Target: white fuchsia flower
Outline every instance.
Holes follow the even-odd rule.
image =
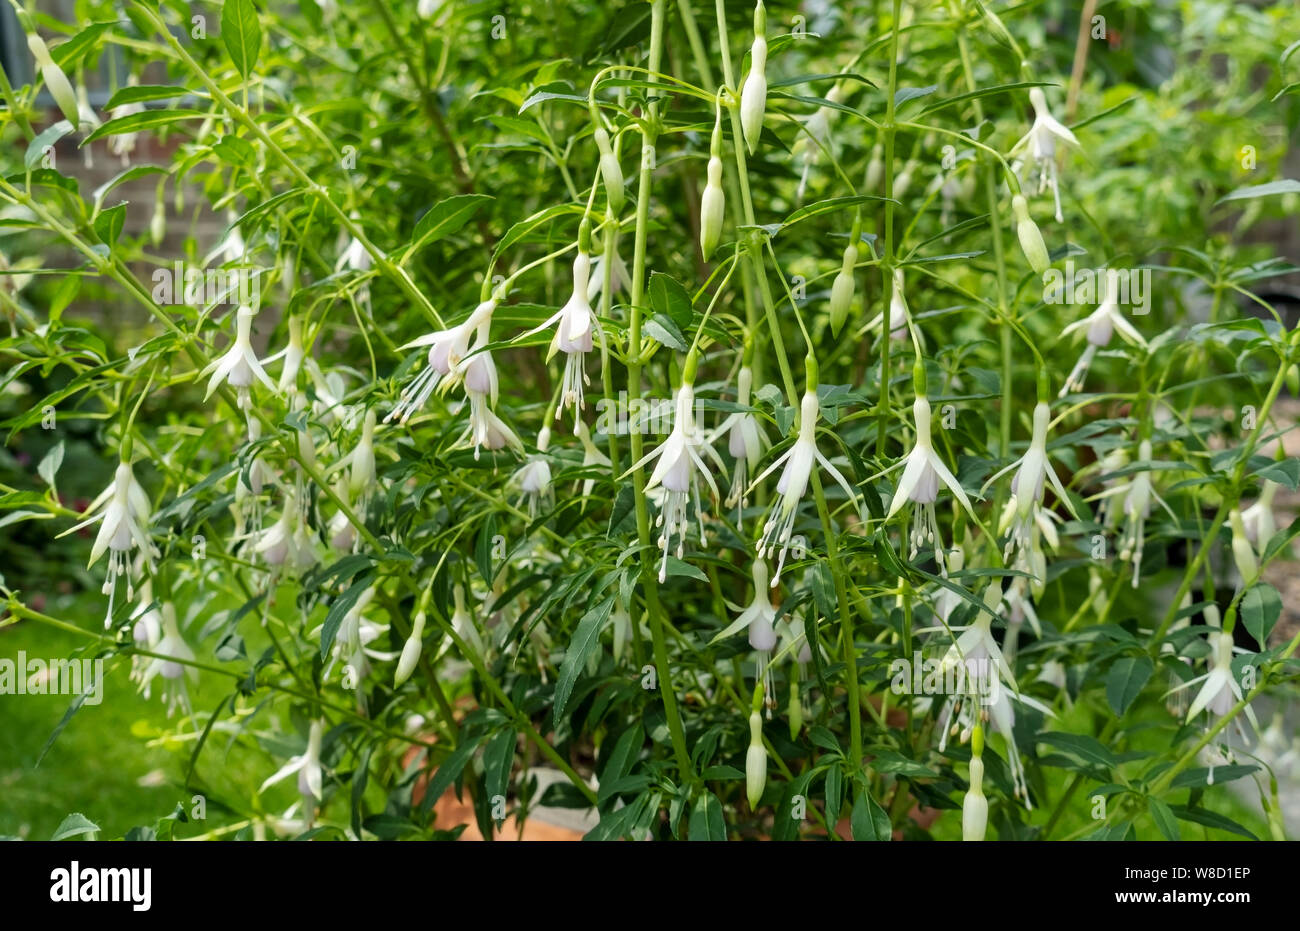
[[[296,390],[298,377],[301,370],[305,354],[302,336],[302,319],[298,316],[289,317],[288,325],[289,337],[286,347],[263,360],[265,365],[283,358],[283,366],[277,387],[282,392],[289,394]]]
[[[737,521],[741,523],[749,482],[748,477],[759,464],[766,444],[766,439],[754,411],[742,410],[728,415],[717,428],[715,436],[726,434],[728,439],[728,451],[735,461],[730,489],[724,503],[728,507],[736,506],[738,510]],[[742,366],[738,374],[737,389],[737,404],[743,407],[750,406],[753,379],[752,370],[747,366]]]
[[[120,461],[111,483],[86,509],[92,515],[58,535],[61,537],[96,523],[100,524],[87,566],[92,566],[107,551],[109,555],[109,568],[102,592],[110,597],[105,620],[106,630],[111,624],[117,578],[126,577],[128,599],[134,599],[134,584],[131,552],[138,547],[145,560],[150,560],[157,552],[148,536],[148,529],[151,518],[148,497],[136,480],[129,462]]]
[[[643,490],[647,492],[660,487],[663,491],[656,527],[662,528],[659,543],[663,553],[658,581],[666,581],[669,550],[673,534],[678,536],[677,557],[682,558],[690,501],[694,501],[699,520],[701,543],[705,542],[702,512],[697,481],[702,476],[716,502],[719,496],[715,482],[701,454],[706,453],[712,457],[720,469],[725,468],[716,452],[698,427],[695,420],[693,387],[689,377],[693,375],[694,363],[688,358],[687,367],[688,377],[684,378],[675,398],[675,418],[669,437],[630,468],[623,476],[655,460],[655,467]]]
[[[323,797],[323,778],[320,757],[323,732],[323,722],[317,718],[310,725],[307,747],[303,754],[293,756],[284,766],[262,783],[258,790],[259,795],[271,786],[293,775],[297,774],[297,786],[302,799],[306,819],[305,827],[310,828],[314,820],[316,809]]]
[[[909,500],[915,504],[909,538],[911,543],[910,558],[914,558],[922,545],[929,544],[934,548],[935,557],[942,574],[946,575],[943,544],[940,537],[935,507],[940,483],[946,486],[974,520],[972,505],[960,484],[934,450],[931,437],[931,408],[925,393],[918,393],[913,405],[916,434],[915,444],[905,459],[905,469],[893,496],[886,519],[891,519]]]
[[[551,481],[552,475],[546,453],[549,445],[550,435],[550,427],[543,426],[539,433],[537,443],[537,454],[530,456],[523,466],[514,474],[513,479],[518,485],[527,503],[530,518],[536,518],[539,508],[553,498]]]
[[[1107,512],[1117,508],[1123,513],[1124,521],[1120,539],[1120,561],[1132,563],[1133,574],[1132,587],[1139,588],[1140,570],[1145,540],[1145,524],[1150,512],[1153,501],[1159,503],[1173,519],[1177,520],[1176,516],[1156,490],[1149,470],[1142,470],[1096,496],[1102,498],[1114,497],[1116,501]],[[1138,461],[1151,462],[1152,447],[1149,440],[1143,439],[1138,447]]]
[[[816,447],[816,426],[820,408],[816,390],[816,382],[814,374],[810,379],[810,384],[802,399],[798,437],[789,450],[781,456],[753,481],[754,486],[779,467],[784,466],[776,488],[778,496],[772,506],[758,543],[758,555],[761,560],[779,551],[776,573],[771,583],[772,588],[777,586],[791,542],[793,526],[800,504],[809,482],[814,465],[820,464],[845,491],[851,501],[856,502],[857,498],[851,487],[842,475]]]
[[[204,401],[208,400],[223,381],[236,390],[239,408],[247,410],[250,400],[250,388],[255,378],[263,383],[273,394],[277,393],[277,387],[262,367],[251,344],[251,330],[256,311],[247,306],[240,306],[236,315],[236,336],[226,352],[220,357],[212,361],[198,374],[199,378],[210,375]]]
[[[752,564],[751,574],[754,585],[754,593],[749,604],[732,623],[715,635],[710,642],[710,646],[744,630],[748,631],[750,646],[761,653],[769,652],[775,647],[777,637],[774,625],[777,610],[771,603],[768,580],[768,569],[763,559],[755,559]]]
[[[889,310],[889,338],[897,342],[904,340],[909,336],[909,312],[904,293],[904,279],[902,269],[896,269],[893,274],[893,282]],[[883,339],[884,314],[882,312],[870,320],[863,329],[867,332],[880,331]]]
[[[1059,141],[1078,148],[1079,142],[1072,132],[1053,117],[1048,107],[1045,95],[1040,87],[1031,88],[1029,95],[1035,114],[1035,119],[1028,133],[1013,146],[1010,152],[1011,156],[1021,156],[1030,172],[1037,176],[1039,193],[1051,189],[1055,202],[1055,218],[1058,223],[1063,222],[1056,162],[1056,146]]]
[[[587,294],[591,269],[591,259],[587,252],[580,249],[573,263],[573,288],[569,300],[558,311],[539,326],[519,338],[523,338],[554,326],[555,330],[547,355],[548,362],[558,351],[564,353],[566,360],[559,403],[554,417],[558,420],[565,409],[572,406],[575,420],[574,434],[578,434],[578,425],[584,405],[584,386],[591,383],[585,371],[585,357],[593,348],[593,335],[598,335],[603,343],[604,336]]]
[[[1112,269],[1107,271],[1104,299],[1097,309],[1088,316],[1065,327],[1060,334],[1061,339],[1086,327],[1088,345],[1067,377],[1058,397],[1065,397],[1068,393],[1082,391],[1088,370],[1098,350],[1108,345],[1115,330],[1129,343],[1144,350],[1148,347],[1145,339],[1124,317],[1120,311],[1117,300],[1116,272]]]
[[[611,264],[608,254],[603,253],[593,256],[587,291],[588,301],[594,303],[604,288],[605,266]],[[613,292],[629,292],[631,285],[631,275],[624,260],[615,249],[612,261],[611,288]]]
[[[480,324],[489,323],[496,307],[496,299],[490,299],[479,304],[467,319],[458,325],[417,338],[399,348],[428,347],[427,364],[403,389],[398,402],[387,416],[386,421],[397,419],[402,424],[423,407],[433,392],[441,387],[444,391],[458,383],[464,378],[463,363],[470,350],[470,340],[479,330]]]
[[[1059,518],[1042,506],[1045,485],[1048,480],[1059,500],[1074,514],[1074,508],[1047,455],[1046,443],[1050,417],[1050,405],[1041,399],[1034,408],[1032,438],[1028,449],[1022,458],[996,473],[985,483],[985,488],[1010,470],[1015,469],[1011,486],[1012,493],[1002,514],[998,528],[999,534],[1012,530],[1003,557],[1018,569],[1029,572],[1035,577],[1035,594],[1040,594],[1045,580],[1045,562],[1039,541],[1040,535],[1045,537],[1053,550],[1059,544],[1054,522]]]
[[[161,674],[163,681],[163,698],[169,717],[179,705],[187,715],[191,714],[186,678],[196,682],[198,677],[197,670],[192,664],[196,656],[181,633],[177,621],[174,606],[169,602],[164,602],[160,609],[162,621],[161,638],[150,648],[150,652],[158,655],[149,658],[137,678],[140,691],[147,699],[150,695],[152,680]]]

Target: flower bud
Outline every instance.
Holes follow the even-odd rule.
[[[1286,385],[1293,395],[1300,395],[1300,364],[1292,364],[1288,369],[1285,376]]]
[[[1050,257],[1039,228],[1029,215],[1026,199],[1017,193],[1012,200],[1012,206],[1019,242],[1027,260],[1037,274],[1042,275],[1050,265]]]
[[[741,90],[740,113],[743,135],[750,155],[755,153],[761,132],[765,109],[767,91],[766,64],[768,47],[765,35],[765,10],[761,0],[755,8],[755,36],[751,49],[751,67]]]
[[[846,320],[855,292],[854,266],[857,260],[858,252],[856,244],[849,244],[844,251],[841,269],[833,282],[830,301],[830,323],[833,335],[837,335]]]
[[[150,225],[150,236],[152,244],[156,247],[160,246],[165,236],[166,230],[166,213],[164,201],[160,198],[155,200],[155,204]]]
[[[599,167],[606,190],[607,200],[610,212],[616,217],[621,213],[625,200],[624,176],[618,160],[613,151],[607,131],[599,126],[593,134],[600,154]]]
[[[33,34],[27,35],[27,44],[40,69],[44,83],[65,117],[74,127],[78,127],[81,122],[77,96],[65,73],[53,60],[46,45],[39,35]]]
[[[756,809],[766,785],[766,774],[767,756],[761,735],[761,714],[754,710],[749,717],[751,740],[746,759],[746,783],[747,797],[751,809]]]
[[[1259,573],[1259,566],[1254,549],[1249,541],[1241,513],[1238,508],[1233,508],[1230,513],[1229,518],[1232,531],[1231,545],[1234,562],[1242,578],[1242,586],[1248,586],[1254,582]]]
[[[883,158],[883,145],[878,142],[873,147],[866,171],[864,189],[869,192],[879,191],[883,178],[884,165]]]
[[[792,677],[790,681],[790,691],[787,714],[790,731],[790,737],[792,741],[796,740],[802,728],[803,720],[803,709],[798,680]]]
[[[408,679],[414,670],[421,654],[423,629],[426,621],[426,614],[421,610],[414,618],[412,632],[406,641],[399,659],[395,675],[394,688],[399,687]]]
[[[988,803],[983,791],[982,784],[984,769],[981,757],[983,746],[983,727],[977,724],[972,733],[972,756],[969,767],[969,778],[970,786],[963,800],[962,813],[963,841],[983,841],[985,837],[988,813]]]
[[[709,160],[707,172],[707,181],[701,200],[700,236],[702,257],[707,261],[719,243],[724,219],[725,201],[721,184],[722,178],[722,159],[715,154]]]

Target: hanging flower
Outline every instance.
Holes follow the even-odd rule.
[[[210,375],[204,400],[206,401],[223,381],[236,390],[239,407],[246,410],[250,402],[250,388],[255,378],[260,381],[275,395],[277,389],[258,360],[251,344],[251,326],[256,313],[250,306],[240,306],[236,315],[237,330],[235,339],[224,354],[211,362],[199,373],[198,377]]]
[[[262,783],[258,790],[259,795],[271,786],[292,775],[297,774],[297,784],[306,817],[305,827],[310,828],[314,820],[316,810],[323,798],[323,782],[320,758],[323,728],[323,723],[319,718],[311,722],[306,753],[293,756],[284,766]]]
[[[934,549],[936,561],[943,575],[947,574],[936,514],[935,505],[940,483],[945,484],[967,512],[974,519],[973,509],[967,496],[960,484],[935,452],[931,438],[931,407],[923,391],[918,393],[913,405],[916,439],[913,448],[906,458],[904,472],[892,499],[886,519],[890,519],[909,501],[914,502],[912,525],[909,537],[911,544],[910,558],[914,558],[922,545],[931,545]]]
[[[479,304],[471,315],[461,324],[417,338],[399,348],[428,347],[427,364],[402,391],[398,402],[386,418],[386,422],[396,419],[402,424],[424,406],[433,391],[441,387],[444,391],[460,382],[464,376],[462,365],[470,350],[470,339],[478,332],[480,324],[489,322],[496,307],[496,299],[490,299]]]
[[[728,507],[738,507],[737,520],[738,524],[742,523],[748,488],[748,477],[758,465],[767,442],[756,415],[751,410],[741,410],[728,415],[718,427],[715,435],[727,434],[728,440],[728,451],[735,461],[730,489],[724,503]],[[737,404],[743,407],[750,407],[753,375],[749,366],[742,366],[738,374],[737,389]]]
[[[565,409],[573,406],[575,419],[574,434],[578,434],[578,425],[584,405],[584,386],[591,383],[585,372],[585,356],[593,347],[593,334],[599,335],[603,343],[604,335],[587,296],[591,264],[589,253],[580,248],[573,264],[573,288],[568,303],[538,327],[524,334],[523,338],[554,326],[555,330],[547,355],[548,362],[557,352],[563,352],[566,358],[560,400],[555,414],[557,421]]]
[[[1115,330],[1129,343],[1146,350],[1147,344],[1144,338],[1121,314],[1116,298],[1117,289],[1115,269],[1107,270],[1105,296],[1099,307],[1087,317],[1070,324],[1061,331],[1060,337],[1063,338],[1086,327],[1088,345],[1067,377],[1058,397],[1065,397],[1068,393],[1082,391],[1088,370],[1098,350],[1108,345]]]
[[[1158,502],[1175,521],[1176,516],[1155,489],[1149,470],[1143,470],[1097,495],[1101,498],[1115,497],[1116,501],[1108,510],[1108,514],[1118,511],[1125,517],[1120,539],[1120,559],[1124,562],[1131,562],[1133,573],[1132,586],[1139,587],[1140,569],[1145,539],[1145,523],[1150,513],[1152,501]],[[1152,447],[1149,440],[1143,439],[1138,447],[1138,461],[1151,462]]]
[[[1056,145],[1058,140],[1078,148],[1079,142],[1072,132],[1053,117],[1049,110],[1043,90],[1037,86],[1029,91],[1030,100],[1035,112],[1035,119],[1028,133],[1012,147],[1010,154],[1022,156],[1029,171],[1037,176],[1039,193],[1051,189],[1055,202],[1055,218],[1058,223],[1063,221],[1056,161]]]
[[[584,422],[579,421],[577,434],[584,450],[582,466],[583,471],[597,467],[608,469],[611,465],[611,461],[593,442],[588,428]],[[593,492],[596,479],[592,477],[583,481],[581,488],[581,493],[584,499],[589,497]]]
[[[755,479],[753,484],[757,484],[779,467],[785,465],[777,484],[777,498],[773,504],[758,543],[758,554],[760,559],[771,556],[780,548],[776,573],[771,583],[772,587],[777,587],[791,541],[793,525],[815,464],[820,464],[845,491],[851,501],[856,502],[856,495],[842,475],[816,447],[815,437],[819,406],[816,390],[815,367],[802,400],[798,437],[792,447]]]
[[[138,676],[137,681],[141,692],[147,699],[150,695],[152,680],[161,674],[163,680],[163,699],[170,717],[179,705],[187,715],[192,714],[185,679],[197,682],[198,671],[192,664],[196,656],[180,632],[174,606],[169,602],[164,602],[160,608],[162,637],[149,651],[159,655],[151,657]]]
[[[676,396],[674,425],[667,440],[647,454],[627,471],[639,469],[654,459],[655,467],[645,486],[645,492],[662,486],[663,495],[656,527],[663,528],[658,543],[662,549],[662,560],[658,578],[661,584],[666,580],[669,549],[674,532],[678,536],[677,557],[682,559],[689,503],[693,498],[699,519],[701,543],[705,542],[702,512],[699,499],[698,480],[702,475],[715,501],[719,498],[717,487],[700,453],[707,452],[720,468],[724,468],[718,455],[697,427],[694,414],[694,393],[691,381],[684,377]],[[687,367],[688,376],[693,376],[694,363],[688,358]]]
[[[47,89],[67,120],[75,127],[79,126],[81,117],[76,94],[65,73],[53,59],[44,41],[35,33],[27,34],[27,44],[35,60]]]
[[[546,455],[550,437],[550,427],[543,426],[539,432],[537,444],[537,454],[530,457],[512,478],[519,486],[527,503],[530,518],[535,519],[541,505],[553,498],[551,483],[551,470]]]
[[[134,598],[134,582],[131,561],[131,553],[137,546],[146,561],[159,554],[147,535],[151,518],[148,498],[134,476],[130,464],[120,460],[111,483],[90,505],[87,511],[95,513],[62,533],[61,537],[96,523],[100,523],[87,566],[93,566],[106,551],[109,555],[109,569],[101,592],[110,597],[105,618],[105,630],[111,626],[117,578],[126,577],[128,599]]]

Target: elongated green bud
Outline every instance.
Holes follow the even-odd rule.
[[[1042,275],[1050,265],[1050,257],[1039,228],[1030,216],[1025,198],[1017,193],[1012,200],[1012,206],[1018,239],[1028,262],[1037,274]]]
[[[767,757],[766,750],[762,742],[762,733],[761,714],[754,710],[749,717],[751,739],[746,758],[746,785],[747,797],[751,810],[756,809],[761,798],[766,784],[766,775]]]
[[[714,155],[709,160],[707,172],[707,182],[702,195],[700,218],[700,241],[702,257],[707,261],[720,241],[725,212],[725,200],[722,184],[723,163],[720,157]]]
[[[755,36],[751,49],[751,66],[741,91],[740,112],[743,134],[750,155],[755,153],[761,132],[765,109],[767,90],[766,67],[768,47],[765,35],[766,20],[764,7],[761,1],[755,7]]]
[[[603,127],[597,127],[593,135],[600,154],[599,166],[606,192],[610,213],[615,217],[620,215],[625,202],[624,176],[618,160],[613,151],[608,133]]]
[[[858,256],[856,243],[850,243],[844,250],[841,269],[833,281],[830,302],[830,323],[833,335],[837,335],[845,322],[855,294],[855,282],[854,269]]]
[[[981,757],[983,746],[983,725],[976,724],[972,734],[972,757],[970,763],[970,786],[963,800],[962,815],[963,841],[984,841],[986,832],[988,812],[988,803],[983,791],[982,784],[984,769]]]
[[[1247,536],[1242,516],[1238,508],[1233,508],[1229,515],[1231,530],[1231,547],[1234,561],[1243,581],[1243,586],[1252,585],[1259,573],[1259,565],[1254,549]],[[1261,546],[1268,541],[1260,540]]]
[[[414,618],[412,633],[405,642],[395,673],[394,687],[399,687],[409,678],[416,666],[422,650],[422,637],[426,619],[425,612],[419,611]]]
[[[1293,395],[1300,395],[1300,365],[1296,364],[1292,364],[1288,369],[1285,377],[1286,385]]]
[[[27,36],[27,44],[41,72],[44,83],[65,117],[74,127],[78,127],[81,122],[76,94],[64,71],[54,62],[46,45],[39,35],[32,33]]]

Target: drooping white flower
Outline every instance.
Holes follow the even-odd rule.
[[[757,468],[767,440],[753,411],[743,410],[728,415],[718,427],[715,435],[727,434],[728,440],[728,451],[735,461],[730,489],[724,503],[728,507],[738,507],[737,522],[741,524],[749,483],[748,477]],[[753,374],[749,366],[742,366],[738,374],[737,389],[737,405],[748,407],[751,401]]]
[[[911,549],[910,558],[914,558],[923,544],[933,545],[936,561],[944,575],[947,571],[943,555],[944,551],[938,528],[935,506],[940,483],[946,486],[974,520],[973,509],[966,494],[955,477],[935,452],[931,438],[931,407],[925,394],[918,394],[913,404],[916,438],[913,448],[906,457],[904,472],[894,493],[886,519],[892,518],[909,500],[915,504],[910,535]]]
[[[343,244],[335,266],[336,273],[346,270],[356,272],[364,279],[372,269],[374,258],[357,236],[346,236],[346,229],[340,229],[340,240]],[[357,292],[358,302],[365,307],[370,307],[370,287],[368,282],[364,282]],[[354,211],[350,217],[355,221],[359,219],[359,215]]]
[[[1156,490],[1149,470],[1141,470],[1096,496],[1102,498],[1114,497],[1117,501],[1107,510],[1110,514],[1117,508],[1123,514],[1124,520],[1120,538],[1120,559],[1124,562],[1131,562],[1133,572],[1132,587],[1139,587],[1141,561],[1145,542],[1145,524],[1150,512],[1153,501],[1160,504],[1173,519],[1177,520],[1176,516]],[[1138,460],[1142,462],[1151,462],[1152,448],[1149,440],[1144,439],[1139,443]]]
[[[1061,332],[1059,337],[1063,338],[1086,327],[1088,345],[1067,377],[1058,397],[1065,397],[1068,393],[1082,391],[1088,370],[1098,350],[1108,345],[1115,330],[1129,343],[1144,350],[1148,347],[1145,339],[1121,314],[1116,298],[1117,290],[1116,271],[1111,269],[1107,271],[1104,300],[1090,315],[1067,326]]]
[[[471,315],[461,324],[417,338],[399,348],[428,347],[427,364],[403,389],[398,402],[387,416],[386,421],[397,420],[403,424],[427,402],[433,391],[441,387],[444,391],[464,379],[463,363],[470,350],[470,340],[479,330],[480,324],[489,322],[496,307],[496,299],[490,299],[479,304]]]
[[[310,724],[307,748],[303,754],[293,756],[284,766],[262,783],[258,790],[259,795],[271,786],[293,775],[297,774],[297,786],[302,799],[306,821],[305,826],[309,829],[314,821],[316,809],[323,797],[323,777],[320,757],[324,723],[317,718]]]
[[[518,484],[528,505],[530,518],[536,518],[539,508],[553,497],[551,483],[551,470],[546,454],[550,438],[550,427],[543,426],[539,432],[537,444],[538,454],[529,457],[525,464],[514,474],[513,481]]]
[[[889,338],[899,343],[908,338],[909,322],[909,312],[904,293],[904,281],[902,268],[894,270],[889,311]],[[865,325],[864,330],[868,332],[880,331],[883,337],[884,316],[882,311]]]
[[[128,599],[134,598],[134,583],[131,561],[131,553],[137,546],[147,562],[157,553],[147,534],[151,518],[148,498],[134,476],[131,466],[126,461],[120,461],[110,485],[90,503],[88,510],[94,514],[58,535],[61,537],[96,523],[100,526],[91,550],[88,569],[107,551],[109,555],[109,568],[102,592],[110,597],[104,625],[107,630],[111,623],[117,578],[126,577]]]
[[[751,573],[754,586],[754,594],[749,604],[734,621],[711,639],[710,646],[744,630],[748,631],[749,641],[752,648],[761,652],[770,651],[776,644],[775,619],[777,610],[771,603],[768,580],[769,573],[765,562],[761,559],[755,559],[752,564]]]
[[[205,396],[205,402],[223,381],[235,389],[240,409],[247,409],[250,401],[250,387],[255,378],[263,383],[273,394],[277,393],[277,387],[262,367],[251,344],[251,326],[256,313],[250,306],[240,306],[236,315],[237,332],[235,338],[225,353],[211,362],[199,373],[198,377],[210,375]]]
[[[1063,221],[1056,161],[1056,148],[1058,140],[1078,149],[1079,143],[1073,132],[1051,116],[1042,88],[1036,87],[1030,90],[1029,96],[1035,112],[1035,119],[1029,131],[1012,147],[1010,155],[1021,157],[1030,173],[1037,176],[1039,193],[1051,189],[1055,201],[1055,218],[1058,223]]]
[[[263,360],[264,365],[282,359],[283,365],[277,387],[282,392],[288,394],[297,390],[297,379],[302,367],[305,353],[302,337],[302,320],[300,316],[289,317],[288,326],[289,336],[287,346]]]
[[[1045,536],[1053,549],[1057,544],[1057,535],[1053,522],[1058,517],[1042,507],[1045,483],[1049,480],[1057,497],[1074,514],[1074,508],[1048,457],[1046,448],[1047,432],[1050,421],[1050,405],[1040,400],[1034,408],[1031,444],[1023,457],[995,474],[986,483],[985,488],[1010,470],[1015,469],[1011,487],[1012,493],[1003,512],[998,529],[999,534],[1012,530],[1003,557],[1017,569],[1030,572],[1035,577],[1035,593],[1040,594],[1045,580],[1045,563],[1039,542],[1040,536]]]
[[[588,297],[591,262],[590,256],[580,249],[573,263],[573,287],[570,298],[563,307],[538,327],[523,336],[528,336],[554,326],[555,330],[547,355],[548,362],[558,351],[564,353],[566,359],[560,399],[555,415],[557,421],[565,409],[573,406],[575,419],[574,432],[576,436],[584,404],[584,386],[591,383],[584,368],[586,355],[593,347],[593,334],[598,335],[603,342],[604,336]]]
[[[196,656],[181,633],[178,625],[174,606],[169,602],[164,602],[160,609],[162,621],[162,637],[149,651],[159,655],[150,658],[137,679],[140,690],[145,697],[149,698],[152,680],[161,674],[163,681],[163,698],[169,717],[179,705],[188,716],[191,712],[186,680],[197,681],[198,671],[192,664]]]
[[[856,502],[856,495],[842,475],[817,448],[815,439],[817,421],[820,409],[816,389],[811,387],[802,397],[799,433],[792,447],[755,479],[753,484],[757,484],[779,467],[785,465],[777,484],[777,497],[773,504],[758,543],[758,555],[760,559],[771,556],[779,549],[777,569],[771,585],[777,587],[791,542],[793,525],[803,496],[807,488],[814,465],[820,464],[847,493],[850,500]]]
[[[662,528],[659,543],[663,551],[658,581],[663,584],[667,576],[667,562],[671,540],[675,532],[678,536],[677,557],[682,558],[689,505],[693,499],[699,519],[701,543],[705,542],[703,519],[699,498],[698,479],[702,476],[715,502],[719,496],[715,482],[700,452],[705,452],[713,458],[719,468],[724,468],[720,458],[699,429],[695,421],[693,385],[684,379],[675,399],[675,417],[670,437],[632,466],[629,472],[639,468],[654,460],[656,464],[644,490],[648,492],[662,486],[663,494],[656,527]]]
[[[629,292],[631,285],[631,275],[624,260],[615,249],[612,262],[608,255],[603,253],[593,257],[587,291],[588,302],[594,303],[603,290],[606,264],[612,264],[611,287],[613,292]]]

